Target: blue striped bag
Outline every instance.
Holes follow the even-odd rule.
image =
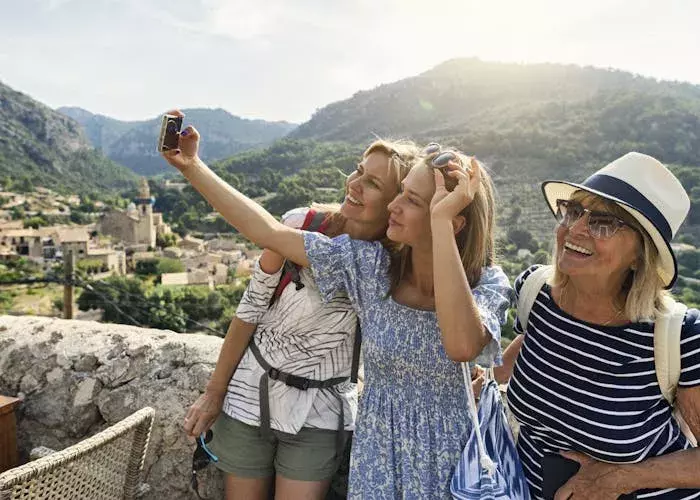
[[[451,482],[451,492],[454,499],[461,500],[530,500],[529,490],[517,452],[512,433],[507,421],[505,410],[496,382],[491,375],[485,382],[482,388],[478,411],[476,404],[467,365],[463,362],[462,367],[468,402],[470,417],[473,423],[471,432]]]

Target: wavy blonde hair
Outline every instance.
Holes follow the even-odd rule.
[[[636,266],[634,270],[630,269],[624,281],[621,292],[625,297],[624,311],[630,322],[650,321],[654,319],[658,313],[664,311],[663,300],[669,293],[664,288],[664,283],[658,272],[660,261],[658,250],[647,232],[630,213],[614,202],[579,189],[570,196],[570,200],[585,204],[593,209],[608,212],[621,219],[637,232],[640,237],[638,241]],[[561,288],[567,284],[569,277],[558,269],[558,252],[555,235],[552,257],[554,273],[550,284]]]
[[[495,261],[495,240],[494,236],[496,224],[495,217],[495,191],[492,179],[484,165],[477,161],[481,172],[481,179],[479,188],[474,197],[473,201],[459,213],[465,218],[465,227],[455,235],[462,264],[468,281],[471,287],[475,287],[479,283],[483,269],[488,266],[493,265]],[[392,258],[390,273],[391,279],[391,285],[389,295],[393,293],[405,275],[408,262],[410,262],[411,248],[406,245],[402,245]],[[422,157],[413,168],[425,167],[432,170],[431,161],[445,149],[436,153]],[[439,169],[445,180],[445,184],[448,191],[453,191],[458,182],[452,177],[447,176],[444,170]],[[454,150],[463,165],[470,165],[471,158]]]
[[[381,153],[387,156],[389,168],[394,172],[397,180],[396,191],[398,193],[401,183],[409,173],[413,165],[420,156],[420,150],[413,141],[403,140],[376,139],[365,150],[362,155],[363,160],[373,153]],[[328,224],[327,235],[333,237],[344,233],[346,219],[340,212],[341,204],[312,204],[312,208],[320,212],[326,213]],[[396,244],[384,236],[380,241],[390,251],[396,251]]]

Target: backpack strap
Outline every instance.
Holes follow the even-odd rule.
[[[681,350],[680,346],[682,330],[684,323],[691,325],[695,323],[698,315],[696,311],[689,313],[686,321],[687,306],[674,300],[670,297],[665,297],[663,302],[664,311],[655,317],[654,334],[654,356],[656,376],[662,393],[664,397],[673,409],[673,415],[677,422],[681,431],[688,440],[692,447],[697,447],[697,439],[693,434],[679,410],[675,405],[675,398],[681,372]]]
[[[358,381],[359,364],[360,360],[361,342],[361,329],[359,321],[358,317],[355,335],[353,349],[352,361],[350,379],[352,383],[357,383]]]
[[[281,371],[269,364],[260,351],[252,336],[248,347],[264,371],[260,378],[258,391],[259,399],[259,409],[260,435],[266,439],[272,439],[269,388],[270,379],[279,381],[291,387],[305,391],[309,389],[325,389],[332,388],[348,380],[348,377],[337,377],[325,380],[314,380]],[[345,425],[345,417],[344,402],[338,391],[332,390],[328,393],[337,400],[340,408],[339,412],[336,439],[336,460],[340,460],[346,444],[347,435],[344,431]]]
[[[665,297],[663,303],[665,310],[656,317],[654,328],[654,352],[655,368],[660,388],[665,399],[673,406],[675,399],[675,395],[681,371],[681,352],[680,348],[681,332],[687,308],[684,304],[677,302],[670,297]]]
[[[525,279],[519,291],[517,309],[517,315],[522,331],[526,331],[530,312],[540,291],[553,272],[553,267],[550,265],[539,267],[530,273]]]
[[[304,287],[300,275],[300,267],[292,262],[288,260],[284,263],[282,276],[273,296],[273,300],[280,296],[282,292],[290,282],[294,282],[297,291]],[[328,223],[328,218],[325,213],[310,208],[307,213],[304,221],[300,229],[306,231],[323,233],[327,229]]]

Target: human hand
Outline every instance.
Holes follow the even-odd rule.
[[[445,167],[448,171],[446,175],[457,180],[458,184],[452,191],[448,191],[445,185],[445,180],[442,173],[436,168],[434,169],[435,183],[436,188],[430,204],[431,219],[443,219],[451,220],[471,204],[480,186],[481,172],[477,161],[473,156],[468,167],[464,168],[458,160],[450,160]]]
[[[196,437],[207,431],[211,427],[222,411],[225,393],[221,394],[205,391],[189,409],[184,419],[183,425],[184,429],[188,436]]]
[[[575,461],[581,465],[579,471],[564,484],[555,494],[554,500],[617,500],[620,495],[626,494],[622,479],[622,464],[612,464],[598,461],[584,454],[576,452],[561,452],[562,456]]]
[[[180,132],[178,148],[173,150],[168,150],[161,153],[164,159],[170,164],[179,170],[186,168],[193,164],[198,158],[198,151],[200,136],[198,132],[194,127],[190,125]],[[166,114],[182,117],[185,115],[180,110],[169,110]]]

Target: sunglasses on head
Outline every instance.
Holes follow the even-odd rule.
[[[594,239],[606,239],[610,238],[621,228],[625,226],[632,227],[620,218],[608,212],[593,211],[583,207],[580,203],[570,200],[556,199],[556,211],[555,216],[560,225],[570,228],[576,224],[584,215],[588,214],[587,223],[588,232]]]
[[[456,152],[452,151],[444,151],[433,158],[430,163],[435,168],[442,168],[448,165],[449,162],[454,160],[459,162],[460,160]],[[440,144],[433,142],[425,147],[423,151],[423,155],[432,155],[440,152],[442,148]]]
[[[205,468],[211,461],[218,462],[218,457],[211,452],[207,446],[213,437],[213,431],[210,429],[198,437],[196,441],[197,446],[193,454],[192,463],[191,487],[200,499],[202,498],[198,490],[198,485],[197,472]]]

